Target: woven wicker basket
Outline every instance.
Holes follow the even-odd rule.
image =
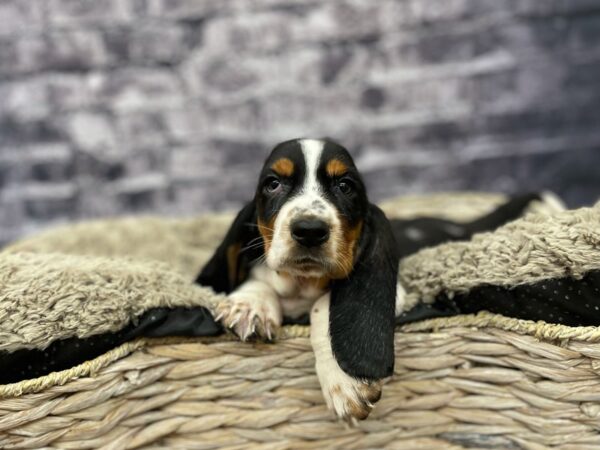
[[[384,448],[419,449],[464,448],[585,449],[600,448],[600,343],[600,331],[595,328],[574,328],[526,322],[485,314],[432,320],[408,325],[396,331],[396,371],[369,419],[352,428],[336,421],[326,409],[314,370],[314,359],[306,327],[286,327],[276,344],[240,343],[228,337],[205,339],[136,340],[72,369],[33,380],[0,387],[0,448],[54,448],[77,449],[99,448],[272,449],[336,448],[345,449]]]
[[[485,315],[474,318],[458,318],[466,323],[480,321],[484,328],[455,326],[451,320],[437,320],[410,326],[396,332],[396,371],[370,419],[351,429],[335,421],[325,407],[314,369],[314,359],[305,327],[291,327],[276,345],[241,343],[227,340],[169,343],[147,340],[133,342],[75,369],[88,375],[67,383],[46,388],[35,383],[20,387],[41,391],[0,400],[0,448],[14,448],[182,448],[275,449],[326,448],[357,449],[370,448],[435,449],[472,447],[541,449],[556,446],[567,449],[600,448],[600,418],[600,345],[572,338],[561,346],[523,334],[488,325]],[[108,364],[135,349],[129,356]],[[8,385],[1,394],[10,394]],[[61,380],[45,380],[49,385]]]

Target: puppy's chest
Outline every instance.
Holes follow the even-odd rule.
[[[305,314],[309,313],[313,305],[326,291],[314,285],[311,281],[305,282],[290,282],[294,286],[288,291],[284,291],[280,296],[280,303],[284,317],[297,318]]]
[[[287,317],[296,318],[310,312],[312,305],[323,295],[329,290],[328,281],[324,279],[304,278],[293,277],[285,273],[279,273],[265,266],[261,266],[258,268],[253,269],[253,275],[257,278],[269,284],[277,294],[282,308],[283,315]]]

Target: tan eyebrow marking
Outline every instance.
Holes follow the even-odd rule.
[[[326,170],[327,174],[331,177],[340,176],[346,174],[348,171],[348,166],[344,163],[338,159],[332,159],[327,163]]]
[[[281,176],[289,177],[293,174],[295,169],[294,164],[290,159],[286,158],[281,158],[274,163],[271,167],[272,170]]]

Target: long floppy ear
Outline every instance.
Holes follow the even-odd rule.
[[[261,238],[256,223],[256,210],[254,202],[250,202],[239,212],[224,239],[196,279],[196,283],[213,288],[217,292],[229,294],[247,278],[251,263],[262,255],[263,251]]]
[[[332,286],[331,294],[329,331],[333,353],[340,367],[349,375],[359,379],[378,380],[392,375],[394,364],[394,344],[395,302],[399,259],[397,255],[396,245],[390,225],[384,213],[376,206],[370,205],[359,246],[358,256],[353,270],[347,279],[335,281]]]

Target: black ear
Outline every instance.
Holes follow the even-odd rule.
[[[374,205],[370,205],[359,246],[358,257],[353,270],[347,279],[335,281],[332,286],[330,308],[330,334],[333,353],[340,367],[349,375],[359,379],[378,380],[392,375],[394,364],[394,335],[396,290],[399,259],[397,255],[395,240],[389,223],[383,212]]]
[[[247,278],[251,263],[260,257],[264,251],[260,234],[257,227],[256,209],[253,201],[246,205],[238,214],[222,242],[196,279],[196,283],[213,288],[217,292],[229,294]]]

